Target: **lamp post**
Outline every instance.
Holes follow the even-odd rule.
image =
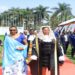
[[[25,19],[23,19],[23,30],[26,29],[25,23],[26,25]]]

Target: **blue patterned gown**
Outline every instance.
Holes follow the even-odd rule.
[[[23,45],[23,40],[25,39],[23,34],[22,34],[16,39],[14,39],[9,36],[6,36],[4,42],[4,48],[3,61],[2,65],[3,69],[3,74],[1,75],[27,75],[27,65],[25,61],[25,59],[27,56],[27,46],[25,45]],[[18,51],[16,47],[18,46],[19,46],[24,48],[25,49],[20,51],[19,49]]]

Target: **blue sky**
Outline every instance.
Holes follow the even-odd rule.
[[[12,7],[18,8],[16,7],[24,8],[31,7],[29,8],[38,7],[36,6],[41,5],[46,6],[50,8],[49,10],[54,7],[58,7],[58,3],[65,3],[70,4],[71,9],[72,7],[72,12],[75,16],[75,7],[74,9],[75,5],[75,0],[0,0],[0,12],[4,12],[3,11],[11,8]]]

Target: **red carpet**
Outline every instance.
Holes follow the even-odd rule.
[[[2,75],[2,70],[0,66],[0,75]]]
[[[60,67],[60,75],[75,75],[75,64],[74,64],[66,57],[65,63],[61,66]]]
[[[60,75],[75,75],[75,64],[74,64],[66,57],[65,63],[61,66],[60,67]],[[29,72],[28,75],[32,75],[32,74],[30,73],[34,73],[33,74],[34,75],[37,75],[36,69],[37,71],[36,67],[37,68],[36,64],[33,62],[29,65],[31,65],[31,69],[32,68],[35,68],[31,70],[33,71],[31,71],[29,67],[28,68],[29,71],[27,72]],[[2,70],[0,66],[0,75],[2,75]],[[48,75],[48,73],[46,74]],[[32,65],[32,64],[33,64],[34,65]]]

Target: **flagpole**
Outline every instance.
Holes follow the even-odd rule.
[[[55,44],[54,55],[54,59],[55,69],[54,67],[55,71],[55,74],[53,75],[58,75],[58,68],[57,57],[57,41],[55,39]]]

